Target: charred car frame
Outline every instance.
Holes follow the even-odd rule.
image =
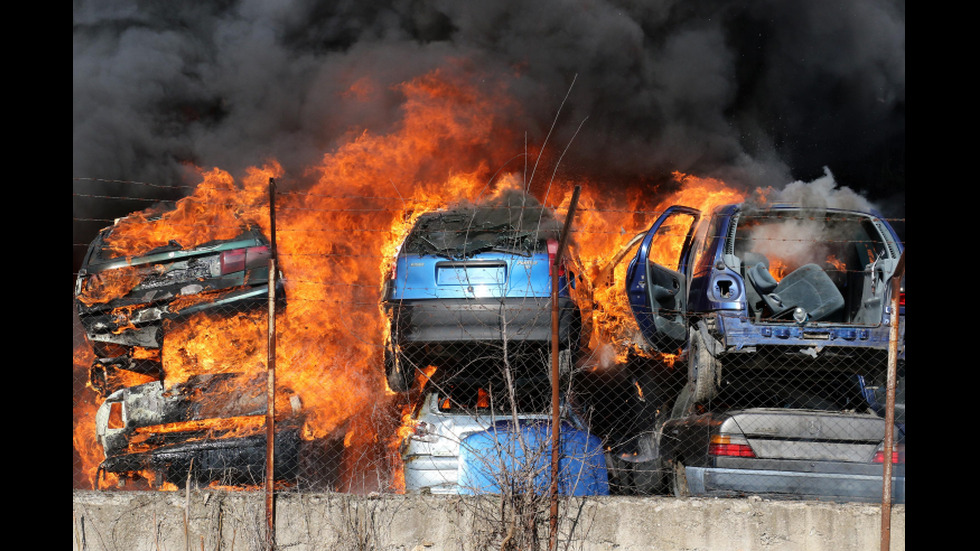
[[[203,312],[230,313],[259,308],[269,303],[269,259],[272,253],[268,241],[256,227],[247,227],[235,239],[214,241],[186,250],[176,241],[135,257],[118,256],[107,246],[113,227],[107,227],[93,240],[85,256],[76,280],[75,303],[78,315],[96,357],[90,375],[92,386],[105,397],[121,387],[113,380],[118,369],[155,376],[162,375],[160,352],[163,343],[165,322],[179,320]],[[284,303],[285,296],[280,276],[277,280],[276,298],[280,306]]]
[[[265,422],[267,409],[264,376],[248,377],[241,374],[224,373],[216,375],[197,376],[166,389],[160,381],[117,390],[102,403],[96,414],[96,434],[106,456],[98,471],[118,475],[121,481],[148,479],[157,486],[167,482],[181,486],[188,480],[203,484],[260,485],[265,480],[266,450]],[[275,480],[284,480],[298,475],[301,455],[303,412],[299,396],[289,392],[278,398],[276,430],[275,441]]]

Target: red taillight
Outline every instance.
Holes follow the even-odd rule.
[[[121,429],[125,427],[125,423],[123,419],[122,410],[122,402],[112,402],[110,404],[109,415],[107,423],[107,428],[112,429]]]
[[[892,464],[905,464],[905,453],[904,446],[897,446],[892,452]],[[873,462],[876,463],[884,463],[884,450],[879,450],[874,453]]]
[[[547,242],[547,246],[549,261],[549,275],[552,275],[556,257],[558,252],[559,242],[553,239],[549,239]],[[558,275],[561,277],[565,275],[565,268],[563,263],[559,267]]]
[[[734,438],[722,435],[716,435],[711,437],[709,444],[708,451],[709,455],[717,456],[740,457],[755,457],[754,452],[749,444],[742,438]]]
[[[223,252],[220,257],[221,271],[221,275],[242,271],[248,268],[261,266],[266,264],[271,255],[268,245],[247,248],[236,249]]]
[[[246,249],[236,249],[223,252],[220,257],[221,267],[221,275],[244,270],[246,262]]]

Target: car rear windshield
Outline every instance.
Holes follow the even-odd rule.
[[[539,206],[484,206],[424,214],[420,217],[403,245],[403,252],[418,255],[437,255],[452,258],[464,258],[488,251],[507,252],[526,256],[545,251],[548,239],[558,240],[560,232],[559,225],[549,210]]]
[[[265,245],[267,241],[260,231],[254,227],[244,228],[238,236],[227,239],[218,239],[196,244],[192,247],[187,247],[176,239],[171,239],[164,245],[142,251],[137,257],[151,256],[156,254],[188,250],[192,251],[200,248],[216,246],[222,243],[237,241],[253,241],[255,245]],[[105,229],[95,238],[90,246],[90,257],[88,261],[91,265],[125,258],[129,256],[126,252],[117,250],[116,245],[113,241],[112,230],[115,228],[111,227]]]
[[[513,402],[507,386],[503,381],[466,381],[443,384],[439,390],[439,410],[444,412],[477,413],[493,412],[505,415],[515,412],[521,414],[534,414],[547,413],[550,409],[551,392],[549,383],[523,383],[514,385]],[[512,402],[515,407],[511,408]]]
[[[736,255],[744,259],[748,253],[760,255],[768,260],[770,270],[777,279],[806,264],[816,264],[822,266],[830,273],[846,274],[863,271],[879,257],[888,252],[887,246],[872,217],[864,214],[800,209],[749,211],[739,217],[734,239],[730,245]]]

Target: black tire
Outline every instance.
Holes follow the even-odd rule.
[[[690,331],[688,358],[688,377],[693,393],[693,401],[698,402],[706,402],[712,399],[717,395],[719,378],[721,370],[720,361],[712,355],[697,327],[692,327]]]
[[[567,348],[559,350],[558,363],[559,374],[560,380],[564,381],[571,375],[573,367],[573,352],[571,348]]]
[[[641,454],[649,454],[654,458],[649,461],[637,463],[633,466],[632,480],[637,493],[643,495],[651,495],[663,493],[665,489],[662,462],[659,457],[659,452],[655,449],[658,447],[654,440],[657,436],[655,432],[649,432],[640,435],[638,445],[639,450]]]
[[[124,387],[117,375],[117,367],[112,364],[104,364],[97,361],[91,367],[89,373],[89,382],[90,386],[97,394],[101,398],[105,398]]]
[[[693,414],[696,409],[695,407],[697,402],[694,398],[693,384],[689,383],[682,388],[671,410],[670,419],[676,419],[686,417]]]
[[[671,483],[671,488],[675,497],[690,497],[691,493],[688,485],[685,466],[682,461],[678,459],[674,459],[672,462]]]
[[[573,357],[572,350],[568,348],[558,350],[558,370],[559,384],[564,384],[568,382],[573,369]],[[545,367],[549,380],[551,380],[553,370],[551,360],[552,355],[550,353],[546,356],[548,359],[548,363]]]
[[[404,393],[410,390],[414,381],[413,374],[407,373],[408,369],[404,362],[400,358],[398,353],[389,347],[384,348],[384,367],[388,386],[393,392]]]
[[[618,457],[617,452],[606,452],[605,456],[608,475],[608,480],[611,494],[616,495],[629,495],[633,491],[632,474],[632,466]]]

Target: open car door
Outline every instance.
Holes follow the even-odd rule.
[[[690,207],[674,206],[666,210],[648,231],[626,273],[626,289],[631,309],[641,331],[649,345],[661,353],[675,353],[684,347],[688,336],[688,325],[686,320],[688,263],[693,236],[701,212]]]

